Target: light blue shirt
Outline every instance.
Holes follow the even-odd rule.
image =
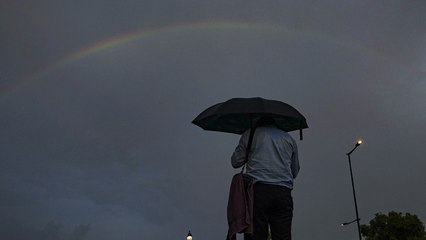
[[[295,141],[288,133],[273,126],[262,126],[257,128],[256,128],[249,156],[249,160],[246,165],[246,173],[255,178],[255,182],[284,186],[291,189],[293,188],[293,183],[300,169],[298,158],[298,154],[297,145]],[[241,137],[239,143],[231,157],[231,163],[234,168],[237,168],[243,166],[246,160],[246,150],[248,143],[250,132],[248,129]]]

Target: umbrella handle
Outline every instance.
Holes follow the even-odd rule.
[[[245,168],[245,166],[247,163],[249,159],[249,155],[253,140],[255,131],[256,129],[256,127],[252,127],[250,131],[249,139],[248,144],[246,150],[246,160],[242,168],[241,173],[243,173]]]
[[[304,124],[302,123],[307,123],[302,120],[300,122],[300,126],[299,133],[301,142],[303,139],[303,128]]]

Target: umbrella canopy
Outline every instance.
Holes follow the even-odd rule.
[[[206,130],[225,132],[238,134],[242,134],[247,130],[252,128],[257,120],[262,117],[272,117],[279,128],[287,132],[297,130],[301,130],[308,127],[305,117],[300,112],[290,105],[280,101],[264,99],[259,97],[254,98],[233,98],[225,102],[216,104],[208,108],[198,115],[192,122],[196,125]]]

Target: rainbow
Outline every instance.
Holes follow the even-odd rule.
[[[204,23],[186,24],[166,26],[150,29],[145,29],[121,35],[100,41],[87,47],[82,48],[76,52],[66,56],[59,61],[46,68],[49,69],[56,69],[59,67],[97,53],[110,48],[127,43],[144,39],[153,36],[163,34],[170,34],[189,31],[212,30],[224,30],[228,29],[237,30],[253,30],[258,29],[283,30],[276,26],[263,24],[235,23],[224,22],[222,23]]]
[[[73,52],[64,56],[58,60],[52,63],[22,79],[16,80],[7,86],[0,88],[0,96],[4,96],[25,85],[26,84],[39,80],[53,72],[73,62],[78,61],[87,57],[111,48],[127,43],[140,40],[154,36],[166,34],[175,34],[183,32],[194,31],[219,30],[243,30],[248,31],[265,30],[282,34],[295,34],[330,42],[331,41],[336,42],[336,39],[323,39],[324,36],[310,32],[306,32],[289,28],[284,25],[276,25],[268,23],[233,22],[225,21],[227,22],[207,22],[191,23],[168,25],[160,27],[154,28],[143,29],[132,32],[119,35],[106,39],[102,40]]]
[[[110,38],[102,40],[73,52],[68,54],[26,77],[14,81],[8,85],[0,87],[0,97],[7,95],[18,89],[26,84],[42,79],[57,70],[69,64],[111,48],[135,41],[139,41],[151,37],[168,34],[176,34],[184,32],[216,30],[239,30],[250,31],[265,30],[280,34],[297,35],[334,44],[358,52],[368,53],[382,59],[388,59],[387,57],[364,47],[353,43],[350,44],[332,37],[328,37],[313,31],[304,31],[300,29],[292,29],[282,24],[278,25],[269,23],[247,22],[234,22],[225,21],[221,22],[209,22],[185,23],[169,25],[153,28],[147,28],[119,35],[114,36]],[[397,65],[405,65],[401,63]]]
[[[53,72],[71,63],[103,51],[103,50],[118,46],[123,44],[144,39],[153,36],[165,34],[174,34],[183,32],[194,31],[219,30],[245,30],[249,31],[260,30],[268,30],[287,33],[294,32],[281,26],[265,23],[232,22],[201,22],[199,23],[192,23],[168,25],[160,27],[154,28],[143,29],[132,32],[119,35],[106,39],[102,40],[73,52],[64,56],[58,60],[50,64],[24,78],[17,80],[6,86],[0,87],[0,96],[4,96],[25,85],[26,84],[39,80]]]

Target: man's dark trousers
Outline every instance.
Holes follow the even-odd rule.
[[[269,226],[271,230],[272,240],[291,240],[291,229],[293,213],[293,202],[290,189],[283,186],[259,183],[254,184],[254,195],[253,218],[253,237],[245,235],[245,239],[262,240],[267,240],[269,232]]]

